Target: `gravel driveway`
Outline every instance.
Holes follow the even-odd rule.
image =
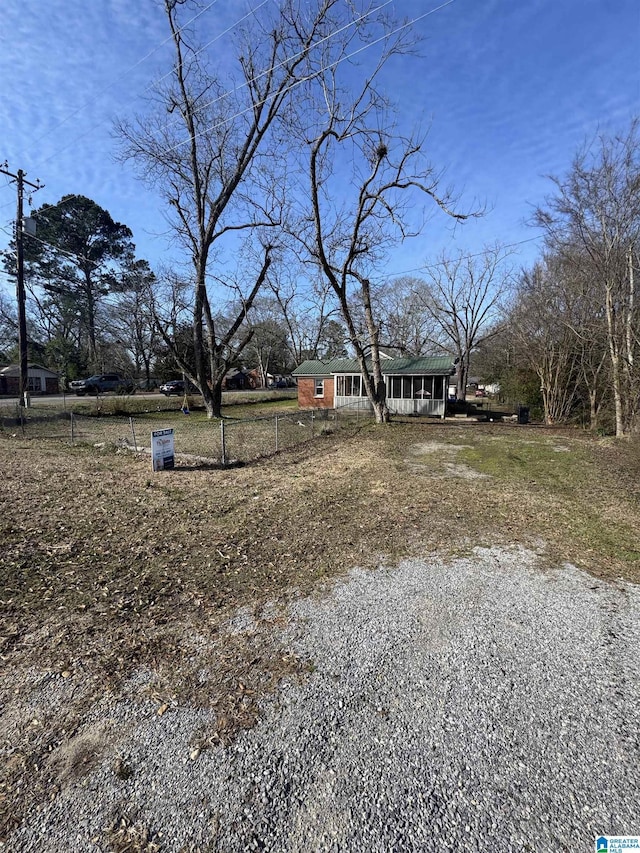
[[[179,708],[160,715],[138,703],[106,699],[92,723],[96,731],[111,731],[114,749],[88,776],[76,781],[13,834],[5,848],[14,851],[164,850],[169,851],[489,851],[593,851],[596,834],[640,834],[640,589],[627,584],[608,585],[572,567],[546,569],[543,556],[518,549],[477,549],[465,559],[408,560],[396,568],[352,572],[322,597],[299,600],[291,611],[285,639],[293,651],[312,662],[312,674],[302,682],[289,682],[265,702],[261,722],[227,749],[210,749],[191,760],[189,743],[194,732],[209,720],[208,712]],[[250,617],[240,612],[231,629],[250,632],[256,628]],[[123,779],[113,771],[114,755],[120,755],[132,774]],[[104,832],[118,815],[127,815],[109,842]]]

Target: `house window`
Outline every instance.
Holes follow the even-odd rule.
[[[42,391],[42,381],[41,377],[37,376],[28,376],[28,391],[31,393],[38,393]]]
[[[387,386],[388,396],[392,399],[414,399],[419,400],[440,399],[444,399],[444,382],[443,377],[421,376],[393,376],[387,378]]]
[[[388,390],[390,398],[395,399],[411,399],[416,391],[421,387],[419,383],[421,381],[419,377],[402,376],[402,377],[394,376],[388,378]]]
[[[413,399],[427,400],[432,398],[433,388],[432,381],[432,377],[427,376],[423,377],[413,377]]]
[[[344,397],[349,397],[354,396],[358,397],[362,395],[361,388],[361,376],[358,375],[354,376],[337,376],[336,390],[337,396]]]
[[[316,379],[314,385],[314,397],[324,397],[324,379]]]

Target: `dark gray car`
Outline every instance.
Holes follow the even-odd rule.
[[[83,396],[87,394],[93,394],[95,395],[112,391],[121,394],[132,393],[135,389],[135,384],[118,374],[114,373],[108,373],[104,374],[97,374],[83,380],[74,381],[70,383],[70,388],[79,396]]]

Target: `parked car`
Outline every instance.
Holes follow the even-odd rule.
[[[181,395],[185,393],[185,382],[181,379],[173,379],[161,385],[159,391],[166,396],[175,395]],[[194,384],[187,380],[187,393],[199,393],[199,389]]]
[[[135,383],[115,373],[109,373],[105,374],[97,374],[82,380],[75,380],[70,383],[70,388],[78,396],[83,396],[87,394],[91,394],[95,395],[108,392],[115,392],[119,394],[129,394],[135,391]]]
[[[284,389],[288,387],[287,381],[282,378],[268,384],[269,389]]]
[[[475,392],[475,397],[479,398],[483,398],[487,396],[487,392],[483,389],[477,389]]]

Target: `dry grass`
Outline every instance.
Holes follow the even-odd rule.
[[[121,692],[160,711],[185,702],[217,709],[217,726],[201,735],[193,749],[228,743],[238,729],[254,724],[259,698],[283,677],[302,677],[311,663],[298,660],[278,644],[276,626],[291,595],[313,591],[354,565],[372,566],[410,554],[458,553],[474,544],[518,543],[545,550],[549,561],[570,561],[599,576],[640,581],[640,454],[638,445],[594,438],[580,433],[484,424],[437,424],[413,422],[379,428],[364,426],[355,437],[330,435],[255,465],[229,470],[186,468],[152,475],[148,458],[84,447],[0,436],[3,634],[1,652],[7,674],[1,698],[6,710],[0,727],[6,760],[1,792],[5,833],[19,822],[26,809],[56,794],[69,779],[87,772],[102,755],[109,735],[102,731],[87,748],[86,713],[99,696]],[[125,822],[113,827],[113,849],[137,849],[132,838],[143,829]],[[55,707],[40,706],[34,713],[33,696],[53,688],[66,698]],[[229,631],[229,617],[239,609],[252,630]]]
[[[278,450],[305,442],[326,425],[326,419],[315,413],[298,411],[297,400],[288,397],[264,399],[266,395],[253,391],[250,399],[239,392],[233,403],[223,406],[224,421],[208,418],[203,408],[190,408],[187,414],[181,411],[182,399],[158,397],[147,399],[108,397],[74,404],[73,415],[69,405],[64,411],[57,406],[34,405],[23,419],[5,406],[0,412],[0,435],[42,440],[55,439],[68,443],[119,448],[149,447],[151,431],[168,428],[174,429],[176,452],[220,464],[222,460],[222,432],[224,428],[225,459],[243,463],[274,454]]]

